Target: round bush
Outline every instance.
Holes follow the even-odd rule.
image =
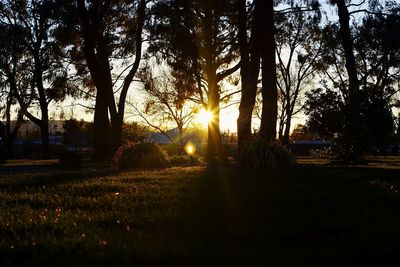
[[[275,142],[268,142],[261,140],[256,140],[249,144],[250,145],[246,148],[241,157],[241,163],[243,167],[248,168],[263,168],[272,169],[287,168],[293,166],[295,163],[295,159],[291,152],[285,147]]]
[[[141,143],[133,144],[128,144],[120,147],[116,152],[113,159],[113,167],[120,169],[142,169],[161,168],[165,168],[170,166],[170,162],[167,154],[156,144],[148,142]]]

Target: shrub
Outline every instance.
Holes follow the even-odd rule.
[[[170,157],[170,159],[171,165],[178,166],[185,166],[194,165],[200,163],[200,160],[198,156],[192,155],[180,154],[182,155],[174,155]]]
[[[315,158],[321,158],[325,159],[330,158],[334,155],[333,154],[331,147],[323,147],[325,148],[320,148],[310,149],[309,153],[310,157]]]
[[[285,147],[275,142],[268,142],[261,140],[256,140],[249,144],[250,145],[246,148],[241,157],[241,163],[243,167],[248,168],[265,168],[272,169],[285,168],[290,167],[295,164],[295,159],[291,152]]]
[[[161,168],[165,168],[170,166],[170,162],[167,154],[157,145],[153,143],[147,142],[143,142],[141,143],[133,144],[133,143],[122,146],[117,150],[113,158],[113,167],[120,169],[142,169]]]
[[[66,170],[79,170],[81,169],[82,159],[81,155],[79,153],[70,151],[64,151],[60,153],[59,160],[61,167],[61,169]]]
[[[183,150],[182,149],[181,145],[178,143],[168,143],[170,144],[163,145],[163,149],[165,150],[167,154],[171,156],[174,155],[181,155]]]

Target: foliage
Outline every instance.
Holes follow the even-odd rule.
[[[374,15],[369,14],[362,18],[362,22],[356,28],[355,49],[357,52],[356,57],[358,64],[358,68],[360,76],[360,82],[362,89],[380,96],[380,98],[385,99],[391,103],[396,100],[398,88],[398,81],[400,78],[399,67],[400,69],[400,29],[398,26],[400,23],[400,10],[392,8],[386,11],[386,15],[381,14],[386,10],[376,10]]]
[[[74,64],[77,76],[81,81],[81,85],[92,90],[84,92],[95,98],[94,115],[94,151],[93,158],[98,159],[107,159],[112,155],[112,151],[117,148],[121,141],[126,99],[130,88],[140,64],[142,56],[143,28],[147,17],[147,0],[127,1],[91,1],[79,0],[77,1],[59,1],[59,12],[62,22],[56,30],[57,39],[70,53],[70,59]],[[92,94],[93,89],[96,89],[96,96]]]
[[[189,90],[183,90],[180,86],[178,77],[173,76],[169,68],[160,66],[156,68],[146,65],[140,72],[138,76],[144,84],[144,89],[146,96],[142,103],[143,107],[141,110],[136,103],[129,103],[133,110],[133,115],[141,117],[146,123],[146,124],[160,132],[172,141],[177,141],[181,143],[186,130],[198,111],[197,105],[190,100],[193,96],[194,92]],[[172,140],[167,132],[172,128],[176,128],[179,133],[178,140]]]
[[[306,126],[307,132],[315,135],[319,139],[332,140],[336,133],[342,133],[344,125],[344,106],[343,99],[340,94],[332,90],[325,90],[318,88],[306,93],[307,100],[306,100],[304,109],[307,116]]]
[[[142,142],[146,137],[149,132],[149,131],[148,127],[142,125],[136,122],[126,122],[123,124],[122,135],[122,140],[125,142],[131,142],[135,143],[138,142]]]
[[[309,154],[310,157],[313,158],[318,158],[327,159],[332,157],[333,155],[331,147],[326,147],[324,148],[318,148],[310,149]]]
[[[351,10],[346,9],[352,5],[346,7],[345,1],[331,1],[338,6],[340,26],[328,25],[326,33],[326,45],[330,47],[329,52],[325,59],[329,66],[324,73],[329,82],[328,87],[323,79],[324,87],[340,93],[344,107],[341,111],[341,125],[338,131],[340,139],[339,140],[344,150],[344,154],[362,154],[370,145],[388,142],[393,134],[393,117],[391,109],[397,101],[397,82],[399,78],[400,57],[400,41],[398,32],[399,14],[398,5],[392,1],[370,1],[376,3],[368,8],[373,10],[354,22],[350,28],[348,11],[352,14]]]
[[[275,36],[278,62],[277,65],[277,76],[279,120],[279,139],[285,144],[289,144],[289,134],[293,117],[302,110],[302,97],[305,90],[313,84],[317,72],[325,68],[326,63],[322,61],[327,49],[324,44],[323,33],[324,29],[320,26],[321,14],[317,8],[316,12],[291,12],[275,15],[275,23],[277,28]]]
[[[238,59],[238,47],[236,37],[236,30],[234,26],[235,3],[231,0],[209,1],[197,0],[177,1],[160,0],[152,9],[158,18],[149,28],[153,41],[149,47],[149,53],[167,61],[172,70],[173,76],[178,78],[178,90],[187,90],[195,93],[195,100],[207,110],[211,112],[214,119],[208,124],[209,136],[207,147],[207,157],[210,161],[223,160],[222,145],[219,122],[220,105],[223,100],[230,97],[223,85],[222,81],[233,73],[239,68]]]
[[[156,144],[148,142],[133,143],[122,146],[117,150],[113,158],[113,167],[124,170],[125,169],[144,169],[165,168],[170,166],[170,161],[168,155]]]
[[[69,68],[63,61],[65,50],[57,43],[54,33],[54,29],[58,23],[55,12],[55,2],[46,0],[30,1],[25,0],[17,1],[5,0],[0,3],[0,25],[2,34],[8,33],[8,37],[1,36],[0,39],[5,40],[13,39],[8,45],[0,44],[1,48],[0,70],[7,79],[10,103],[14,104],[18,102],[21,119],[25,116],[39,127],[41,131],[42,156],[49,157],[49,103],[63,101],[74,89],[71,85],[69,78]]]
[[[291,167],[295,164],[295,159],[291,152],[287,148],[279,143],[275,142],[267,142],[264,140],[257,139],[248,145],[246,149],[241,156],[242,157],[241,162],[244,168],[254,168],[279,169]]]
[[[63,138],[63,143],[69,145],[73,145],[78,146],[83,144],[85,140],[86,134],[84,130],[84,122],[83,120],[79,121],[76,119],[72,118],[65,121],[64,120],[63,127],[64,131]]]
[[[290,140],[295,141],[307,140],[311,140],[315,139],[315,136],[309,132],[308,132],[306,127],[304,126],[306,125],[298,124],[294,127],[294,128],[290,136]]]
[[[340,94],[333,90],[328,89],[324,90],[320,88],[306,93],[307,99],[305,105],[305,114],[308,115],[305,130],[319,139],[330,140],[337,139],[340,143],[344,132],[345,122],[344,118],[348,108]],[[376,91],[365,90],[361,90],[359,99],[360,105],[360,122],[359,120],[361,141],[366,148],[373,145],[382,144],[390,142],[395,134],[395,119],[392,113],[391,106],[387,101],[389,100],[380,98],[375,95]]]

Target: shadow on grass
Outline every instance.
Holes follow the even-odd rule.
[[[354,266],[361,264],[368,266],[390,266],[391,262],[397,259],[397,251],[400,246],[400,231],[397,226],[400,221],[399,209],[400,205],[399,195],[394,199],[371,187],[369,182],[379,178],[397,182],[400,177],[400,171],[367,167],[339,167],[327,166],[319,167],[300,166],[291,170],[261,171],[248,170],[206,171],[188,194],[192,198],[186,199],[181,206],[181,212],[187,216],[179,234],[182,243],[178,247],[186,247],[185,253],[177,261],[184,259],[206,264],[211,262],[232,265],[240,264],[270,266]]]
[[[117,174],[120,171],[108,169],[110,170],[88,171],[55,172],[50,172],[37,173],[33,174],[27,173],[4,176],[0,177],[0,190],[10,191],[15,192],[19,192],[28,190],[35,190],[39,188],[48,187],[52,187],[57,186],[61,184],[66,183],[81,181]]]
[[[387,266],[397,258],[397,252],[400,247],[400,195],[376,188],[370,182],[378,179],[396,184],[400,176],[399,170],[370,167],[318,166],[300,165],[290,170],[245,170],[233,169],[217,170],[195,169],[174,169],[157,172],[118,172],[110,171],[82,173],[67,173],[29,178],[27,182],[22,178],[0,181],[0,190],[17,188],[16,194],[28,189],[32,193],[41,193],[42,186],[51,187],[40,207],[29,208],[29,199],[24,203],[9,203],[2,206],[2,218],[12,217],[14,225],[0,229],[8,236],[2,246],[12,241],[23,243],[21,239],[30,240],[25,246],[14,249],[2,247],[0,264],[9,261],[11,266],[45,264],[50,265],[54,263],[64,266],[77,265],[130,265],[151,266],[164,264],[191,266],[195,265],[298,266]],[[61,224],[40,224],[42,209],[57,206],[68,212],[60,218]],[[11,212],[33,217],[38,213],[36,223],[21,222]],[[57,211],[48,211],[46,221],[58,218]],[[52,196],[55,192],[61,196],[54,206]],[[32,236],[42,242],[36,246],[31,246]],[[97,179],[97,183],[85,183],[90,179]]]

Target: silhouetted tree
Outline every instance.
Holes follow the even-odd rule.
[[[21,90],[14,92],[19,103],[21,112],[25,116],[39,127],[41,131],[42,151],[43,157],[49,157],[49,120],[48,107],[51,101],[61,101],[66,95],[68,88],[67,78],[68,70],[62,61],[63,52],[57,44],[52,33],[54,28],[57,23],[55,19],[54,8],[55,2],[50,0],[24,1],[13,1],[3,1],[0,6],[0,23],[11,28],[22,28],[24,50],[23,54],[20,58],[24,60],[26,69],[25,70],[31,79],[29,85],[24,87],[20,87]],[[32,108],[37,108],[41,116],[37,116]]]
[[[94,0],[90,1],[77,0],[60,2],[61,14],[63,24],[58,30],[58,38],[63,41],[66,46],[74,45],[70,51],[71,57],[79,73],[85,74],[85,69],[90,72],[90,84],[96,88],[96,94],[94,120],[94,159],[100,159],[109,158],[121,140],[126,98],[131,85],[138,69],[142,55],[143,29],[146,17],[146,6],[149,0],[127,1],[104,1]],[[120,92],[116,100],[115,92]]]
[[[149,66],[146,66],[141,72],[139,76],[144,83],[144,91],[146,92],[146,96],[144,99],[144,109],[142,112],[137,105],[132,103],[131,104],[136,114],[143,118],[148,125],[160,132],[168,138],[174,143],[177,142],[183,150],[184,146],[183,141],[183,137],[186,129],[196,114],[199,110],[196,104],[189,99],[193,96],[193,92],[189,90],[180,90],[179,82],[168,67],[157,66],[157,70],[153,69]],[[168,135],[168,131],[172,128],[178,128],[179,136],[178,140],[174,140]]]
[[[233,65],[238,58],[235,28],[232,25],[234,6],[230,0],[221,0],[217,1],[183,0],[179,1],[159,1],[153,9],[158,18],[152,26],[153,41],[149,51],[163,56],[174,71],[181,74],[189,89],[197,92],[199,102],[204,106],[207,111],[212,113],[213,118],[208,125],[208,135],[207,158],[210,163],[220,162],[224,160],[219,123],[220,103],[225,96],[221,96],[222,91],[221,82],[239,68],[239,64]]]
[[[263,15],[263,27],[261,38],[261,60],[262,64],[261,68],[262,74],[262,108],[261,113],[260,138],[268,141],[276,139],[277,108],[278,106],[277,101],[278,91],[277,93],[276,60],[275,26],[274,21],[274,1],[270,0],[271,1],[260,1],[260,11]]]
[[[360,86],[362,90],[368,92],[369,95],[373,95],[375,99],[381,101],[383,105],[389,104],[393,106],[398,98],[399,87],[398,89],[398,81],[400,78],[400,26],[400,12],[385,14],[381,13],[373,14],[369,14],[364,17],[362,23],[355,28],[356,31],[355,38],[354,48],[356,52],[357,67],[360,79]]]
[[[325,61],[331,64],[331,68],[327,69],[326,76],[331,82],[334,87],[340,90],[345,102],[345,117],[342,144],[345,150],[345,160],[352,162],[361,158],[372,136],[376,137],[365,118],[369,106],[373,105],[382,112],[383,121],[387,121],[386,125],[390,125],[390,110],[392,98],[397,91],[393,89],[393,77],[396,77],[396,59],[399,50],[394,47],[399,43],[395,38],[398,27],[389,25],[397,25],[398,21],[396,5],[388,5],[392,9],[387,12],[379,9],[378,0],[369,6],[369,10],[365,9],[349,11],[350,6],[360,6],[352,3],[348,4],[344,1],[330,1],[338,7],[339,23],[338,29],[335,25],[330,25],[331,35],[326,35],[326,44],[330,47],[331,55],[326,57]],[[350,15],[362,12],[366,14],[360,23],[354,23],[353,29],[350,29]],[[335,47],[338,42],[337,35],[339,38],[340,47]],[[367,105],[366,98],[372,103]],[[391,128],[382,126],[386,129]]]
[[[354,54],[353,43],[350,27],[350,15],[345,0],[332,0],[331,3],[336,4],[338,10],[339,22],[339,31],[341,39],[341,44],[344,51],[345,65],[348,77],[348,98],[346,104],[345,122],[343,136],[343,143],[345,147],[347,160],[350,162],[357,161],[362,154],[363,141],[360,135],[362,131],[360,123],[361,122],[360,115],[359,90],[359,80],[357,74],[357,68]]]
[[[305,125],[299,124],[297,124],[294,128],[290,136],[291,140],[296,141],[307,140],[305,141],[314,140],[316,137],[311,133],[310,133]]]
[[[341,144],[346,133],[345,128],[346,118],[345,114],[347,110],[345,99],[340,92],[328,88],[324,89],[319,88],[306,93],[307,97],[305,105],[305,114],[307,115],[306,128],[307,132],[312,134],[319,139],[331,140],[335,139]],[[363,142],[363,147],[365,150],[374,145],[381,145],[390,143],[393,139],[395,132],[395,120],[389,103],[383,103],[368,91],[360,91],[359,98],[360,107],[359,124],[363,126],[364,135]],[[348,153],[345,149],[344,153]]]
[[[237,120],[238,144],[238,150],[240,155],[252,141],[252,117],[256,99],[257,88],[259,72],[260,72],[261,52],[261,36],[263,15],[259,6],[259,0],[254,0],[254,9],[252,5],[248,6],[246,0],[237,0],[237,17],[238,39],[240,53],[241,67],[240,71],[241,77],[241,98],[239,108],[239,116]],[[253,20],[249,20],[252,14]],[[250,37],[247,36],[250,29]]]
[[[16,96],[19,91],[30,82],[31,77],[26,70],[22,58],[25,47],[24,46],[24,32],[19,26],[4,25],[0,25],[0,95],[3,100],[0,106],[0,110],[2,113],[2,117],[6,122],[0,122],[0,135],[5,151],[4,156],[7,158],[13,158],[13,145],[19,129],[23,122],[23,115],[20,109],[17,108],[18,103]],[[15,110],[17,114],[16,123],[12,126],[12,114]]]
[[[71,119],[65,120],[63,124],[64,133],[63,136],[63,143],[67,145],[73,145],[77,151],[78,146],[83,145],[87,137],[84,130],[84,122],[85,121],[72,118]]]
[[[278,61],[277,66],[279,110],[279,126],[278,134],[279,138],[283,144],[288,144],[292,118],[301,111],[302,107],[300,100],[306,88],[312,85],[316,73],[324,64],[321,59],[327,47],[323,45],[322,30],[319,25],[320,21],[320,14],[317,10],[313,12],[301,12],[299,6],[296,13],[296,8],[291,12],[283,14],[278,13],[275,17],[277,30],[276,34],[277,52],[277,57]]]
[[[122,139],[123,142],[140,142],[144,140],[147,136],[148,133],[150,132],[148,128],[144,125],[140,124],[136,122],[128,122],[130,123],[125,122],[123,126],[123,130]]]
[[[307,132],[312,133],[317,139],[333,140],[336,134],[343,134],[344,122],[344,100],[340,93],[333,90],[318,88],[306,93],[307,99],[304,106],[305,113],[307,116],[306,126]]]
[[[277,108],[277,89],[275,43],[276,28],[274,16],[277,13],[282,16],[287,14],[313,10],[319,7],[315,1],[299,1],[296,3],[292,1],[251,1],[246,6],[246,1],[236,0],[237,12],[237,17],[238,37],[241,56],[241,71],[242,93],[241,103],[239,109],[240,112],[238,120],[238,141],[239,153],[244,150],[246,145],[252,140],[251,129],[251,121],[256,99],[257,86],[259,82],[259,74],[261,69],[261,99],[262,103],[260,106],[261,114],[259,117],[261,121],[260,134],[261,138],[271,141],[276,138]],[[273,7],[281,3],[289,4],[289,7],[275,12]],[[301,3],[306,5],[300,8]]]

